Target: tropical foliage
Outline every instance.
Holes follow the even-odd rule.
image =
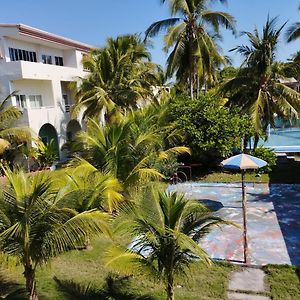
[[[137,111],[130,111],[123,117],[119,120],[103,126],[93,120],[89,120],[89,125],[87,131],[79,134],[75,147],[76,150],[80,149],[87,160],[98,169],[111,174],[115,177],[126,187],[128,187],[147,180],[162,178],[164,176],[154,167],[155,161],[167,159],[172,154],[189,153],[189,149],[185,147],[173,147],[174,143],[179,139],[179,133],[174,124],[169,124],[166,120],[167,105],[154,104]]]
[[[111,249],[108,253],[108,264],[115,269],[126,274],[139,274],[143,273],[149,276],[156,277],[164,282],[168,300],[175,299],[174,294],[174,285],[176,279],[187,275],[193,259],[198,258],[210,265],[210,260],[205,252],[199,245],[200,238],[204,236],[212,226],[224,222],[220,219],[212,216],[208,210],[197,201],[188,200],[182,195],[154,189],[150,190],[146,189],[145,194],[135,206],[124,210],[118,221],[118,227],[119,233],[123,231],[128,234],[132,239],[132,243],[127,247],[118,246]]]
[[[21,118],[22,112],[16,107],[8,105],[9,99],[14,96],[14,92],[5,98],[0,104],[0,156],[4,154],[5,150],[15,145],[21,144],[21,143],[29,141],[31,138],[31,133],[29,128],[21,127],[13,127],[14,123]]]
[[[0,250],[18,259],[23,266],[26,283],[26,289],[31,300],[37,299],[37,290],[35,276],[37,266],[45,264],[53,257],[60,253],[77,247],[83,244],[87,234],[91,236],[95,234],[99,234],[105,227],[107,216],[99,211],[95,210],[86,211],[82,213],[78,213],[72,209],[64,207],[60,205],[64,197],[64,190],[60,189],[60,185],[47,173],[42,172],[34,176],[28,176],[24,173],[20,171],[13,172],[8,169],[3,169],[8,181],[8,186],[1,190],[0,205]]]
[[[214,162],[215,158],[227,156],[235,149],[240,149],[240,145],[242,137],[252,135],[252,126],[247,117],[240,116],[233,111],[230,111],[228,107],[223,106],[224,100],[216,96],[206,94],[202,94],[199,98],[191,100],[184,96],[175,98],[171,101],[170,108],[170,118],[177,121],[179,126],[184,133],[185,139],[185,144],[191,148],[194,159],[200,160],[211,163]]]
[[[286,39],[288,43],[297,40],[300,36],[300,22],[296,22],[290,26],[289,27],[286,32]],[[299,8],[300,10],[300,5]]]
[[[264,167],[259,169],[259,173],[270,173],[276,164],[277,162],[277,158],[275,153],[274,150],[260,146],[250,152],[250,154],[267,162],[267,165]]]
[[[232,50],[243,55],[244,61],[236,77],[228,81],[221,86],[221,91],[229,96],[232,104],[240,108],[241,113],[247,113],[251,118],[256,129],[257,134],[263,133],[269,124],[274,127],[276,117],[280,118],[284,121],[289,120],[294,121],[298,119],[298,114],[300,106],[300,94],[296,91],[284,84],[284,73],[283,66],[275,60],[279,38],[285,24],[277,28],[276,24],[277,18],[270,19],[268,18],[261,35],[257,29],[253,33],[249,32],[245,32],[249,40],[250,46],[243,45],[235,48]]]
[[[102,173],[89,163],[80,158],[79,163],[76,167],[68,169],[65,184],[66,184],[64,192],[64,205],[76,210],[78,212],[82,212],[94,209],[99,209],[99,210],[111,213],[118,207],[120,202],[123,200],[122,191],[122,187],[118,180],[108,173]]]
[[[106,120],[117,114],[123,113],[126,109],[130,108],[134,109],[146,101],[154,100],[152,86],[161,85],[162,81],[162,74],[158,66],[150,61],[150,54],[147,49],[145,44],[141,42],[140,38],[136,35],[128,35],[126,36],[120,36],[115,39],[109,38],[105,47],[99,49],[95,49],[83,59],[83,67],[91,73],[86,78],[82,78],[81,86],[76,95],[76,104],[74,112],[76,114],[82,109],[84,110],[83,117],[98,117],[105,113],[106,115]]]
[[[155,22],[146,30],[146,38],[155,36],[163,30],[168,30],[164,38],[166,52],[171,48],[173,48],[167,60],[167,76],[171,77],[175,74],[178,81],[182,84],[189,87],[191,97],[193,97],[195,87],[196,85],[198,94],[203,84],[208,84],[212,82],[214,78],[216,67],[226,63],[226,58],[220,54],[217,44],[217,39],[219,35],[219,27],[223,26],[234,31],[235,23],[234,18],[227,13],[223,12],[210,10],[208,4],[212,1],[204,0],[185,0],[181,1],[169,0],[170,1],[163,0],[162,3],[169,2],[170,10],[172,16],[171,18]]]

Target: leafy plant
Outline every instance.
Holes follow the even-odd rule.
[[[92,210],[80,213],[61,205],[65,195],[60,182],[51,177],[49,172],[41,172],[34,176],[28,176],[22,171],[11,171],[6,168],[2,168],[5,174],[8,182],[7,186],[1,190],[0,201],[0,250],[9,255],[17,259],[22,266],[24,270],[23,274],[26,282],[26,290],[28,294],[28,299],[35,300],[38,298],[35,278],[37,265],[43,265],[59,254],[68,250],[75,249],[79,246],[84,244],[86,236],[98,235],[103,229],[106,230],[107,215],[97,210]]]
[[[226,107],[222,105],[223,99],[209,94],[203,94],[197,99],[193,99],[183,96],[173,98],[169,106],[171,119],[177,122],[179,128],[183,131],[185,139],[185,144],[192,149],[193,156],[205,162],[205,158],[211,163],[216,158],[228,155],[236,148],[240,148],[241,140],[243,136],[248,136],[252,134],[252,129],[250,121],[246,117],[240,116]]]
[[[58,159],[58,155],[56,147],[53,139],[51,139],[49,143],[45,144],[43,141],[39,140],[35,142],[37,146],[38,156],[37,154],[38,159],[41,164],[42,167],[48,167],[52,165],[54,161]]]
[[[168,300],[174,300],[174,286],[176,278],[182,277],[188,274],[190,266],[195,258],[200,259],[210,265],[209,257],[199,245],[199,241],[203,235],[205,235],[212,226],[221,223],[227,223],[219,218],[212,216],[209,210],[197,201],[189,200],[182,195],[175,193],[170,193],[152,188],[154,189],[145,189],[143,196],[136,205],[126,208],[117,221],[116,231],[120,234],[129,234],[133,241],[130,245],[125,247],[121,245],[116,246],[110,249],[107,254],[108,264],[117,270],[126,274],[144,274],[150,277],[159,279],[164,282]]]
[[[90,120],[87,131],[79,133],[76,142],[77,150],[82,151],[84,158],[98,169],[104,172],[109,172],[115,177],[124,185],[125,189],[131,186],[135,186],[139,183],[151,180],[163,178],[163,176],[156,167],[158,161],[162,161],[168,159],[171,155],[190,152],[188,148],[183,146],[180,147],[174,146],[179,138],[179,131],[172,122],[168,122],[166,116],[168,105],[151,105],[136,111],[128,111],[126,115],[119,119],[104,126],[94,120]]]
[[[259,169],[259,173],[270,173],[272,170],[274,166],[276,166],[277,159],[275,154],[274,150],[268,148],[262,147],[264,146],[260,146],[251,152],[251,156],[252,155],[261,159],[267,162],[267,166],[263,167],[264,168]]]

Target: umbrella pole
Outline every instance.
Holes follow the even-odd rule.
[[[243,241],[244,245],[243,249],[244,253],[244,263],[247,264],[248,264],[248,249],[247,230],[247,212],[246,214],[247,208],[246,198],[245,183],[245,170],[243,170],[241,171],[242,175],[242,202],[243,220]]]

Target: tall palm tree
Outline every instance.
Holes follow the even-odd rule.
[[[0,104],[0,155],[2,155],[6,149],[8,149],[11,145],[15,143],[20,144],[18,143],[26,142],[31,140],[31,133],[29,128],[21,127],[13,127],[14,123],[21,118],[22,114],[21,110],[16,107],[8,105],[9,99],[14,96],[14,92],[5,98]]]
[[[276,28],[277,17],[272,19],[268,17],[267,21],[263,28],[262,35],[256,28],[253,33],[249,32],[245,32],[250,42],[250,46],[243,45],[232,49],[240,54],[245,58],[237,76],[224,83],[221,87],[221,92],[228,95],[232,103],[240,108],[241,112],[249,114],[252,120],[258,134],[260,134],[267,128],[268,124],[275,127],[275,117],[277,116],[285,120],[297,120],[300,107],[300,94],[296,91],[284,85],[284,66],[276,61],[276,52],[280,35],[285,25],[284,23],[280,28]]]
[[[91,72],[87,78],[82,78],[81,85],[76,96],[76,100],[75,113],[77,113],[83,108],[84,110],[83,117],[99,117],[104,110],[108,115],[123,111],[128,108],[137,108],[140,101],[149,100],[153,95],[151,86],[161,85],[161,72],[158,66],[150,61],[150,54],[147,49],[145,44],[141,42],[140,38],[136,35],[128,35],[124,36],[120,36],[115,39],[109,38],[105,47],[99,49],[95,49],[83,59],[83,67]]]
[[[288,43],[297,40],[300,36],[300,22],[296,22],[289,27],[286,32],[286,40]],[[300,9],[300,6],[297,8]]]
[[[165,49],[168,50],[173,47],[167,61],[167,76],[170,77],[176,73],[177,80],[182,83],[189,85],[190,94],[193,98],[194,90],[196,84],[198,91],[200,87],[199,78],[202,84],[209,80],[212,76],[216,65],[225,64],[227,60],[220,54],[216,43],[216,39],[219,35],[219,27],[223,26],[234,31],[235,23],[234,19],[230,14],[223,12],[210,10],[207,5],[213,1],[207,0],[184,0],[180,1],[174,0],[168,0],[170,6],[171,18],[155,22],[146,30],[146,38],[156,36],[160,31],[168,29],[165,38]],[[162,4],[167,0],[161,0]],[[214,34],[209,33],[210,29]]]
[[[8,181],[8,186],[1,190],[0,205],[0,250],[18,259],[24,270],[24,275],[26,282],[26,287],[28,294],[28,299],[33,300],[38,299],[35,276],[37,266],[45,264],[53,257],[62,252],[70,250],[83,245],[86,235],[92,236],[102,231],[105,227],[107,216],[99,211],[92,210],[80,213],[60,205],[64,198],[64,192],[49,173],[40,173],[34,176],[28,176],[21,171],[17,171],[13,172],[6,168],[2,168]]]
[[[126,188],[136,184],[141,181],[152,179],[162,178],[164,176],[154,166],[155,161],[167,159],[170,154],[189,153],[189,149],[185,147],[173,147],[174,143],[178,137],[178,131],[174,125],[166,124],[166,119],[163,119],[164,114],[160,111],[160,105],[154,105],[135,111],[128,111],[126,115],[119,120],[104,126],[93,120],[90,120],[87,131],[79,134],[75,143],[76,150],[81,150],[85,159],[98,169],[111,174],[119,180]]]
[[[135,206],[124,209],[124,215],[121,214],[117,220],[118,225],[117,232],[123,236],[128,233],[133,243],[126,247],[119,245],[110,249],[107,256],[108,264],[119,271],[127,273],[139,274],[143,273],[153,277],[155,276],[164,282],[167,295],[167,300],[171,300],[175,299],[174,292],[174,282],[178,277],[182,277],[187,274],[194,259],[200,259],[209,264],[210,262],[209,257],[199,245],[199,241],[208,231],[212,226],[224,222],[220,219],[212,216],[209,211],[202,205],[198,201],[188,200],[182,195],[154,189],[150,191],[147,189],[144,196]]]

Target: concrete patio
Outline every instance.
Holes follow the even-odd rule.
[[[249,249],[251,264],[255,265],[276,264],[300,265],[300,184],[272,184],[270,187],[266,184],[254,184],[250,183],[246,185],[246,194],[248,205],[247,211],[248,221],[248,231]],[[189,199],[197,199],[211,208],[217,216],[219,216],[226,220],[232,221],[241,226],[242,222],[241,195],[241,184],[237,183],[203,183],[191,182],[169,186],[169,190],[174,191],[183,192]],[[221,229],[217,228],[212,231],[202,240],[201,245],[208,253],[212,258],[239,261],[243,261],[243,251],[242,228],[237,228],[233,226],[223,225]]]

